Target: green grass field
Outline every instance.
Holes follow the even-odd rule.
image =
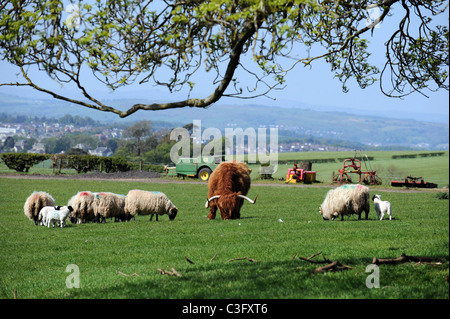
[[[0,298],[14,298],[14,290],[18,298],[162,298],[166,299],[249,298],[341,299],[346,298],[449,298],[449,287],[445,277],[449,275],[449,202],[436,198],[436,192],[426,191],[392,192],[392,189],[376,189],[393,207],[393,220],[377,221],[372,204],[368,221],[358,221],[356,215],[341,221],[323,221],[317,210],[329,188],[268,185],[252,186],[249,197],[259,196],[256,205],[244,204],[239,221],[206,220],[208,210],[204,208],[207,192],[207,184],[122,182],[112,181],[9,179],[0,177]],[[73,225],[69,222],[65,229],[36,226],[22,213],[25,199],[35,190],[48,191],[60,205],[65,204],[72,195],[81,190],[108,191],[123,194],[135,188],[165,192],[179,208],[179,214],[171,223],[166,215],[157,222],[148,222],[149,216],[138,216],[135,222]],[[434,257],[446,260],[442,265],[421,264],[379,265],[380,288],[366,288],[366,268],[374,258],[397,258],[402,254]],[[299,260],[299,256],[307,257],[321,251],[329,260],[337,260],[353,269],[322,274],[311,274],[318,265]],[[65,270],[70,265],[78,266],[80,288],[67,288],[66,281],[73,274]],[[171,270],[176,269],[182,277],[161,275],[157,269]],[[247,257],[257,261],[241,260],[229,260]]]

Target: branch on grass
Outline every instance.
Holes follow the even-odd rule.
[[[249,257],[240,257],[242,258],[237,258],[228,260],[228,262],[240,260],[247,260],[251,262],[258,262],[258,261],[253,259]]]
[[[172,267],[171,270],[173,271],[169,271],[162,269],[157,269],[160,273],[160,274],[164,275],[168,275],[173,276],[181,277],[183,276],[179,273]]]
[[[186,262],[187,260],[190,264],[194,264],[194,262],[189,259],[189,258],[185,256]]]
[[[345,265],[336,260],[329,264],[328,265],[316,268],[313,272],[313,274],[321,273],[323,272],[336,271],[352,269],[352,267]]]
[[[323,255],[322,254],[323,260],[324,261],[319,261],[313,260],[311,259],[321,254],[323,253],[321,252],[314,254],[311,256],[306,258],[304,257],[299,257],[299,259],[310,262],[311,263],[331,263],[333,262],[329,260]]]
[[[381,264],[394,264],[412,262],[421,263],[425,262],[426,263],[433,263],[438,264],[442,263],[442,260],[436,258],[430,257],[408,256],[404,254],[403,253],[400,257],[396,258],[379,259],[375,257],[373,259],[372,264],[380,265]]]
[[[118,270],[116,270],[116,274],[117,273],[121,275],[128,277],[132,276],[136,276],[141,277],[136,273],[134,273],[130,275],[124,273]]]

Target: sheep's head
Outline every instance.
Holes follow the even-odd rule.
[[[372,201],[374,201],[376,199],[381,200],[381,195],[376,194],[372,197]]]
[[[215,195],[208,199],[205,205],[205,208],[209,207],[209,202],[216,199],[216,204],[219,209],[224,220],[240,218],[240,210],[243,204],[244,199],[248,201],[253,204],[256,202],[257,196],[252,200],[246,196],[241,194],[241,192],[236,192],[238,193],[234,193],[222,195]]]
[[[321,205],[319,208],[319,211],[323,218],[323,220],[334,220],[338,215],[338,213],[336,212],[330,214],[328,211],[327,213]]]
[[[178,210],[178,209],[174,207],[170,209],[168,214],[169,218],[169,220],[172,220],[170,221],[174,220],[177,214]]]

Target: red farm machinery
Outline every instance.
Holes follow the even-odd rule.
[[[405,187],[424,188],[437,188],[438,186],[437,184],[424,181],[425,180],[421,177],[417,177],[407,176],[404,180],[398,181],[392,180],[391,182],[391,186],[396,187]]]
[[[382,185],[382,179],[376,175],[376,171],[374,171],[371,167],[369,159],[365,153],[364,156],[361,156],[365,166],[365,171],[361,171],[361,162],[358,158],[357,160],[356,155],[352,158],[346,159],[343,162],[343,168],[336,174],[333,173],[332,182],[341,184],[348,183],[352,183],[353,181],[350,174],[355,174],[359,176],[358,183],[363,183],[367,185]]]
[[[294,167],[288,170],[286,177],[285,183],[298,183],[302,182],[306,184],[310,184],[316,182],[316,175],[317,171],[311,171],[312,163],[310,162],[303,162],[298,167],[297,163],[294,163]]]

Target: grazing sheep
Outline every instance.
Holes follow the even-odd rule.
[[[75,195],[69,200],[67,205],[72,207],[73,211],[70,217],[71,222],[78,224],[93,221],[95,217],[94,208],[93,204],[95,199],[95,193],[88,191],[79,192]]]
[[[155,192],[140,190],[130,190],[126,197],[125,202],[125,214],[131,218],[137,214],[142,215],[147,215],[151,214],[150,221],[152,220],[154,214],[156,214],[156,221],[158,221],[158,215],[168,214],[170,220],[174,220],[177,214],[178,210],[176,207],[164,193],[160,192]]]
[[[231,162],[225,162],[218,165],[211,175],[208,184],[208,198],[204,208],[211,208],[207,219],[215,219],[218,207],[219,209],[223,220],[240,218],[240,211],[245,199],[253,204],[256,202],[256,198],[252,200],[246,196],[250,188],[251,182],[250,175],[250,171],[245,163]]]
[[[61,206],[45,206],[40,210],[38,220],[39,224],[43,226],[47,226],[46,223],[46,218],[49,211],[58,210],[60,210]]]
[[[51,224],[54,228],[55,226],[55,222],[59,222],[59,224],[61,228],[65,227],[65,221],[69,215],[73,210],[74,209],[70,206],[64,206],[59,209],[61,210],[51,210],[47,212],[45,224],[46,224],[49,229]]]
[[[389,201],[382,201],[381,199],[381,195],[375,194],[372,199],[374,203],[375,209],[377,215],[377,219],[382,220],[386,212],[389,216],[389,220],[392,220],[391,207],[391,205]]]
[[[52,196],[45,192],[39,191],[41,192],[34,191],[27,199],[24,206],[24,213],[30,220],[34,221],[35,225],[38,225],[39,219],[39,213],[42,208],[46,206],[54,206],[55,202]]]
[[[120,195],[108,192],[95,193],[95,198],[93,204],[94,209],[94,213],[96,217],[98,222],[103,222],[104,224],[106,218],[110,217],[114,217],[116,221],[123,221],[127,220],[126,215],[124,210],[125,202],[125,195]]]
[[[328,192],[324,201],[320,207],[320,212],[324,220],[333,220],[341,214],[341,221],[345,215],[358,214],[358,220],[360,220],[362,211],[364,211],[366,216],[367,221],[370,209],[369,188],[359,184],[355,185],[345,185],[329,191]]]

